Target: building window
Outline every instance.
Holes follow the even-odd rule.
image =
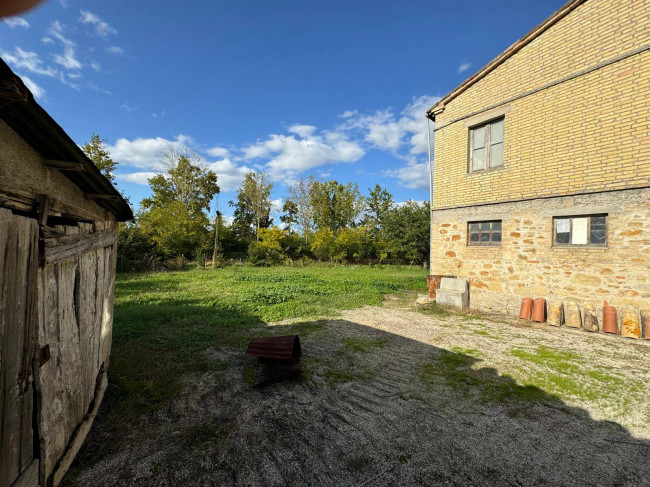
[[[473,246],[500,246],[502,239],[502,223],[499,219],[494,221],[472,222],[468,222],[468,233],[469,237],[468,241],[468,245]]]
[[[501,166],[503,165],[504,118],[500,118],[475,127],[470,128],[470,160],[469,164],[470,172],[480,171]]]
[[[607,215],[588,215],[586,216],[564,217],[558,217],[554,218],[554,244],[562,246],[605,246],[607,243]]]

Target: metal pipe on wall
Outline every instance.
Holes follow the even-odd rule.
[[[428,153],[429,175],[429,189],[430,187],[429,196],[429,207],[430,229],[429,234],[430,240],[429,249],[430,247],[429,268],[429,274],[431,274],[432,245],[432,240],[433,220],[432,216],[433,194],[433,163],[431,155],[431,138],[430,119],[431,118],[427,117],[427,133]]]

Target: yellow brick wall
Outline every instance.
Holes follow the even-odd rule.
[[[650,186],[650,50],[644,52],[580,77],[510,103],[505,117],[504,166],[496,170],[468,174],[468,128],[463,120],[444,126],[456,118],[472,113],[650,43],[650,2],[636,1],[588,0],[484,78],[447,104],[436,119],[435,148],[434,208],[438,209],[531,198],[615,189]]]

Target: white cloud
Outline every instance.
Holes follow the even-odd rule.
[[[123,54],[124,52],[124,51],[121,47],[117,46],[110,46],[106,48],[106,51],[113,54]]]
[[[54,41],[51,37],[45,36],[41,39],[41,41],[42,43],[47,44],[53,44],[54,42]]]
[[[28,70],[32,73],[52,77],[58,77],[59,75],[57,70],[44,64],[37,53],[24,50],[17,46],[12,53],[1,49],[0,54],[1,57],[15,68]]]
[[[361,158],[365,153],[358,143],[350,140],[345,134],[338,132],[324,131],[317,135],[313,133],[317,128],[306,126],[293,126],[299,131],[306,135],[298,138],[294,135],[288,136],[284,135],[272,134],[265,140],[243,149],[245,158],[251,159],[260,157],[270,159],[266,164],[265,168],[274,180],[279,180],[287,182],[293,180],[298,173],[330,163],[354,162]]]
[[[207,168],[217,174],[217,182],[222,192],[226,192],[231,191],[240,186],[244,175],[252,170],[252,168],[245,166],[238,166],[227,157],[222,160],[210,163],[207,163]]]
[[[76,59],[75,54],[75,48],[76,44],[71,40],[65,37],[63,24],[57,20],[52,22],[52,23],[48,33],[51,36],[60,41],[63,47],[63,53],[54,55],[54,61],[66,69],[75,70],[81,69],[82,65],[81,62]]]
[[[102,37],[106,37],[110,34],[116,34],[117,30],[112,27],[107,23],[101,20],[99,16],[89,11],[81,10],[80,11],[81,18],[80,16],[79,20],[81,23],[94,25],[95,32],[98,36]]]
[[[18,27],[28,29],[30,26],[29,22],[22,17],[18,16],[14,16],[14,17],[7,18],[3,21],[12,29],[13,29]]]
[[[358,111],[356,110],[349,110],[339,115],[339,117],[344,118],[349,118],[358,114]]]
[[[360,114],[355,111],[347,118],[345,123],[339,127],[339,130],[350,132],[360,132],[363,136],[365,141],[374,148],[392,151],[396,153],[406,145],[409,149],[410,154],[426,153],[427,147],[425,111],[441,98],[425,95],[418,97],[414,97],[409,105],[402,110],[399,116],[391,110],[381,110],[371,114]]]
[[[461,62],[458,68],[458,73],[459,75],[470,69],[470,68],[474,65],[466,60],[465,60]]]
[[[43,98],[45,94],[45,90],[36,83],[30,78],[24,75],[20,75],[20,77],[31,92],[35,98],[39,99]]]
[[[138,168],[158,170],[162,169],[161,161],[164,150],[168,147],[180,147],[184,145],[191,145],[193,141],[189,136],[183,135],[179,135],[173,140],[169,140],[161,137],[149,138],[138,138],[131,140],[125,138],[121,138],[116,141],[115,145],[106,147],[113,159],[122,164]]]
[[[134,107],[126,103],[124,103],[120,105],[120,109],[121,108],[127,112],[129,112],[129,113],[134,111],[137,110],[137,107]]]
[[[89,88],[95,91],[97,91],[108,95],[112,95],[112,92],[109,91],[100,87],[94,83],[93,82],[89,82],[85,85]]]
[[[310,125],[293,125],[288,128],[289,131],[298,135],[303,138],[309,137],[316,131],[317,127]]]
[[[100,64],[96,62],[92,62],[91,64],[90,62],[90,66],[94,71],[98,72],[102,69],[101,68]]]
[[[229,156],[230,152],[228,149],[216,146],[208,149],[206,151],[207,154],[214,157],[221,157],[225,158]]]
[[[284,204],[284,200],[282,198],[279,198],[271,200],[271,213],[274,214],[279,214],[282,212],[282,208]]]
[[[393,170],[389,170],[385,172],[386,175],[397,179],[401,185],[411,189],[428,190],[429,188],[429,179],[428,162],[416,162],[412,161],[397,169]]]
[[[140,172],[137,172],[125,174],[120,173],[116,173],[116,180],[123,181],[143,185],[149,185],[148,180],[153,177],[159,174],[159,173],[151,171],[144,171]]]

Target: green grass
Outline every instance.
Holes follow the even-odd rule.
[[[343,350],[345,352],[349,352],[353,351],[358,352],[369,353],[378,348],[384,348],[388,340],[383,339],[373,340],[356,337],[348,337],[350,338],[345,338],[341,341],[344,345]]]
[[[103,424],[102,430],[113,438],[101,440],[106,444],[116,440],[140,415],[156,411],[180,391],[183,375],[210,371],[218,373],[225,365],[203,353],[210,347],[226,347],[244,352],[249,340],[255,336],[274,334],[271,328],[263,328],[264,322],[302,318],[306,321],[325,316],[335,316],[339,310],[381,304],[386,294],[400,292],[424,292],[426,288],[426,270],[401,266],[313,266],[301,268],[283,267],[261,268],[249,267],[117,275],[109,388],[100,411],[99,422]],[[324,324],[313,322],[292,324],[289,330],[302,336],[328,332]],[[254,369],[244,366],[244,382],[253,382]],[[329,376],[330,383],[346,381],[348,376],[334,373]],[[348,345],[353,349],[382,346],[378,344],[363,344],[359,342]],[[88,450],[98,455],[105,446],[96,445]]]

